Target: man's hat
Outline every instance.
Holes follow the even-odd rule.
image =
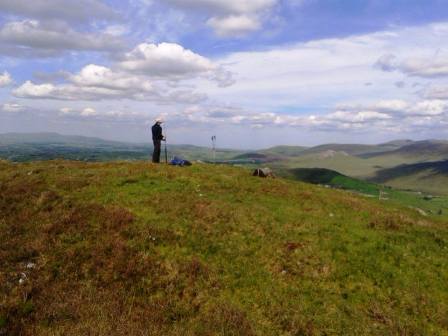
[[[164,123],[164,120],[161,118],[157,118],[156,117],[155,122],[160,124]]]

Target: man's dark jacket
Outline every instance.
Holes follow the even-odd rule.
[[[152,126],[152,137],[154,142],[163,140],[162,129],[162,128],[159,123],[157,123]]]
[[[153,140],[154,148],[152,159],[153,163],[159,163],[160,161],[161,146],[161,142],[163,139],[162,128],[159,123],[157,123],[152,126],[152,136]]]

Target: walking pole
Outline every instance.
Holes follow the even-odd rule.
[[[168,160],[167,145],[167,140],[166,133],[167,135],[166,125],[163,126],[165,126],[164,129],[164,138],[165,146],[164,150],[165,154],[165,163],[168,164]]]
[[[167,149],[167,145],[166,136],[165,139],[165,163],[168,164],[168,158]]]

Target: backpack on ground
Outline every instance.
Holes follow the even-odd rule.
[[[190,166],[193,164],[189,161],[178,157],[175,157],[170,161],[170,165],[179,166]]]

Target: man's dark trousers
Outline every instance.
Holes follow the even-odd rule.
[[[161,145],[161,141],[159,140],[155,140],[153,141],[154,145],[154,148],[152,160],[153,163],[160,163]]]

